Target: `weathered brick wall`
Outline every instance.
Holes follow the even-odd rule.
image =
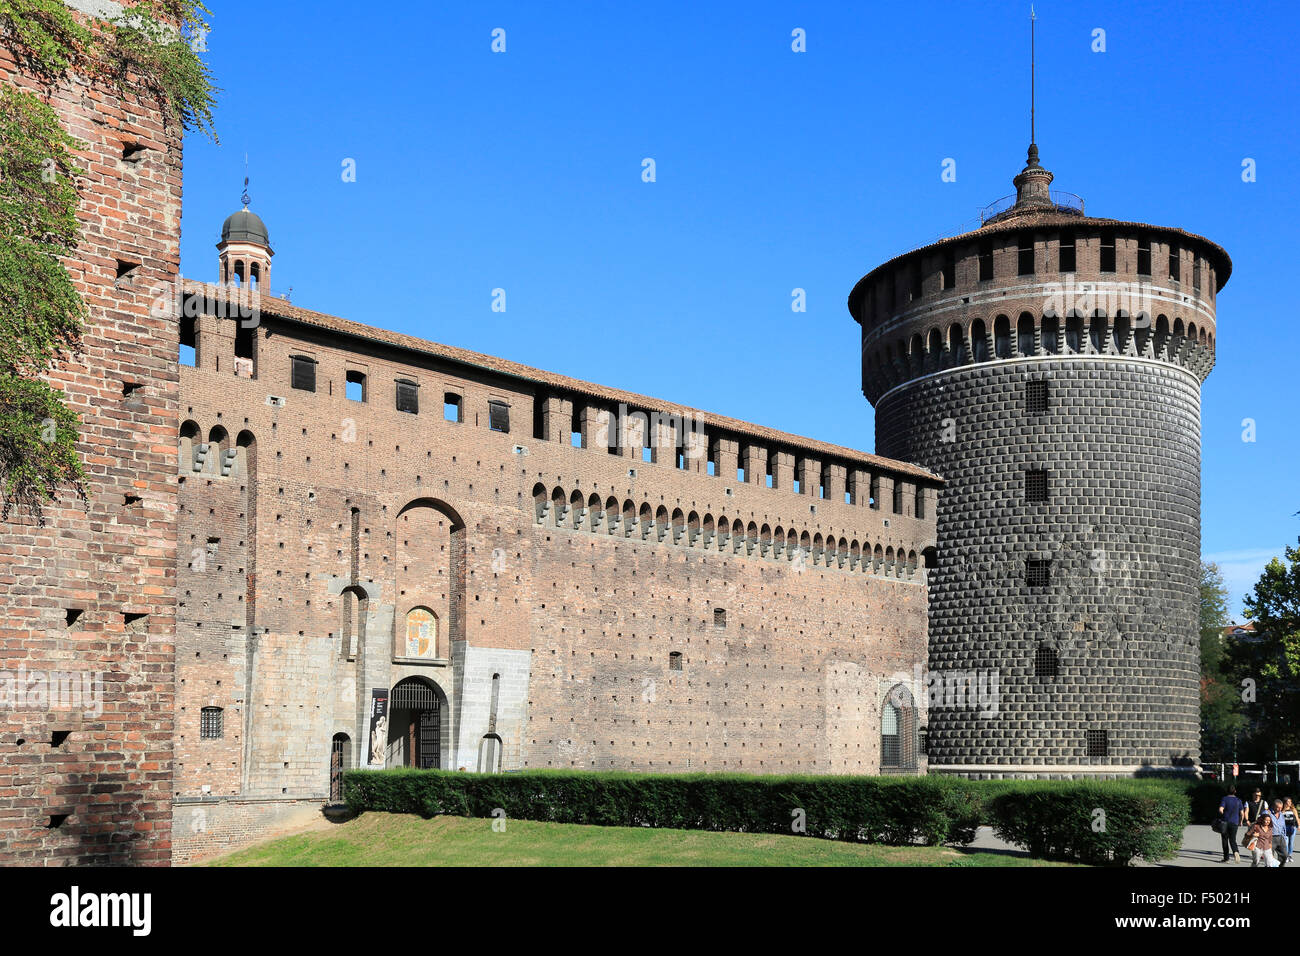
[[[176,560],[176,439],[178,419],[175,318],[150,312],[157,289],[178,276],[182,134],[165,123],[155,105],[122,99],[104,88],[75,79],[60,83],[48,96],[67,130],[86,144],[79,160],[81,245],[66,263],[90,311],[80,353],[49,376],[81,419],[79,451],[89,476],[86,507],[66,495],[48,509],[44,528],[16,515],[2,529],[0,563],[0,656],[4,671],[102,673],[103,709],[97,716],[46,707],[7,709],[0,715],[0,861],[43,864],[158,864],[170,857]],[[33,88],[0,40],[0,81]],[[146,147],[130,163],[122,158],[127,142]],[[119,262],[137,266],[126,280],[118,282]]]

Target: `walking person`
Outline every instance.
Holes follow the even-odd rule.
[[[1272,819],[1266,808],[1250,826],[1246,833],[1245,842],[1245,848],[1252,853],[1252,868],[1262,865],[1267,868],[1277,866],[1272,854]]]
[[[1222,862],[1240,862],[1237,840],[1237,831],[1244,818],[1246,805],[1236,795],[1236,786],[1230,786],[1227,794],[1223,799],[1219,807],[1219,818],[1223,857]]]
[[[1262,813],[1268,809],[1268,803],[1264,798],[1261,789],[1256,788],[1252,796],[1246,805],[1246,812],[1245,822],[1249,824],[1254,824]]]
[[[1285,801],[1282,814],[1285,839],[1286,863],[1292,861],[1296,833],[1300,826],[1300,814],[1295,805],[1292,798],[1288,797]]]
[[[1282,799],[1274,799],[1273,810],[1267,811],[1271,822],[1272,836],[1271,845],[1274,858],[1279,866],[1285,866],[1288,859],[1287,846],[1287,839],[1285,829],[1284,805]]]

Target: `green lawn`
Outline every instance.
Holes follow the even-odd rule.
[[[428,819],[407,815],[368,812],[348,822],[272,840],[207,862],[212,866],[882,866],[1038,866],[1055,864],[1004,854],[939,847],[891,847],[840,843],[806,837],[640,828],[601,827],[509,820],[503,832],[493,832],[491,820],[441,816]]]

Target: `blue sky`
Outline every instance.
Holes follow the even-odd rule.
[[[267,221],[275,251],[272,286],[303,306],[869,451],[875,446],[872,410],[861,394],[857,329],[844,304],[852,284],[875,265],[911,247],[970,227],[981,206],[1010,192],[1028,142],[1028,3],[469,3],[382,5],[213,1],[207,58],[222,89],[215,121],[221,144],[187,137],[181,270],[189,277],[215,279],[218,227],[238,205],[247,153],[253,209]],[[1300,435],[1294,395],[1300,326],[1293,299],[1298,203],[1294,3],[1045,3],[1038,9],[1038,144],[1059,188],[1083,195],[1090,214],[1183,227],[1222,244],[1235,264],[1218,304],[1218,363],[1203,391],[1203,552],[1225,566],[1236,611],[1267,558],[1300,535]],[[790,311],[793,288],[806,289],[807,313]],[[506,312],[492,312],[492,289],[506,289]],[[941,182],[941,163],[956,160],[957,182]],[[493,29],[505,29],[506,52],[491,52]],[[1243,159],[1256,160],[1257,181],[1242,182]],[[657,182],[641,181],[645,157],[655,159]],[[791,51],[794,29],[806,31],[806,53]],[[1256,442],[1242,441],[1244,418],[1256,421]],[[1095,29],[1105,30],[1105,52],[1093,52]],[[355,161],[355,183],[342,179],[344,161]]]

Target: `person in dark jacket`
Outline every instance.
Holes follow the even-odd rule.
[[[1221,837],[1223,856],[1222,862],[1240,862],[1239,850],[1236,837],[1239,825],[1243,822],[1246,810],[1245,804],[1236,795],[1236,787],[1231,786],[1219,807],[1219,818],[1221,822]]]

